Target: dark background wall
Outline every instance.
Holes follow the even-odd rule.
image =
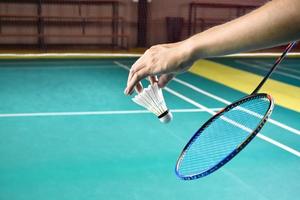
[[[159,43],[163,43],[167,41],[166,17],[180,17],[184,18],[184,25],[182,29],[182,39],[187,38],[187,25],[189,10],[188,11],[190,0],[153,0],[148,5],[149,12],[148,19],[148,25],[147,40],[148,46]],[[120,16],[124,17],[125,21],[125,32],[129,37],[129,47],[135,47],[137,40],[137,3],[132,0],[122,0],[122,5],[120,8]],[[0,15],[9,15],[13,14],[26,15],[35,15],[37,11],[35,6],[30,4],[4,3],[6,1],[0,1]],[[78,7],[74,5],[67,6],[57,5],[47,6],[43,7],[43,15],[52,16],[78,16]],[[214,18],[227,19],[234,18],[235,11],[231,9],[204,9],[199,16]],[[102,17],[109,15],[111,11],[110,7],[98,7],[90,5],[82,6],[81,15],[88,16]],[[105,42],[105,40],[109,40],[109,38],[71,38],[47,38],[48,42],[58,43],[62,42],[67,43],[90,43]],[[204,0],[198,0],[197,2],[223,3],[249,5],[254,5],[259,6],[267,2],[267,0],[216,0],[212,1]],[[49,33],[68,34],[71,32],[80,34],[82,31],[80,27],[70,26],[66,24],[66,26],[55,27],[55,26],[45,28],[45,32]],[[17,33],[36,33],[36,27],[26,24],[22,26],[8,26],[2,27],[2,32]],[[85,31],[91,34],[110,34],[110,23],[100,25],[87,27]],[[0,43],[33,43],[37,41],[33,38],[15,37],[6,38],[0,36]]]

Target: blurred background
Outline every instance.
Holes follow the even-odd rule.
[[[184,39],[196,33],[204,30],[216,25],[221,24],[245,14],[267,2],[267,0],[245,0],[241,1],[231,0],[217,0],[213,1],[203,0],[194,1],[188,0],[166,0],[162,1],[156,0],[112,0],[108,1],[104,0],[0,0],[0,46],[1,50],[36,50],[40,51],[61,50],[75,51],[92,50],[136,50],[137,47],[145,48],[160,43],[173,42]]]
[[[178,41],[217,25],[222,24],[252,11],[269,1],[262,0],[109,0],[0,0],[0,200],[183,200],[197,199],[212,200],[285,200],[298,199],[300,188],[300,103],[300,59],[299,47],[293,50],[289,56],[273,74],[261,91],[270,94],[274,97],[276,105],[270,120],[259,134],[243,152],[217,172],[205,178],[189,182],[179,180],[174,173],[175,164],[180,152],[188,140],[211,115],[208,109],[215,112],[252,91],[270,69],[284,47],[280,47],[259,52],[199,60],[195,62],[188,72],[176,76],[163,91],[166,102],[174,117],[173,122],[167,125],[160,123],[156,116],[133,103],[130,97],[124,95],[129,69],[142,54],[145,49],[155,44]],[[143,81],[145,87],[150,83]]]

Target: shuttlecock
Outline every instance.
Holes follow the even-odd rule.
[[[162,89],[158,87],[158,83],[155,83],[151,84],[140,93],[137,94],[132,100],[139,105],[145,108],[156,115],[162,123],[167,123],[171,121],[173,117],[172,114],[167,107],[162,93]]]

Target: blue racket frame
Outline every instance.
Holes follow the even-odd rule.
[[[273,98],[269,95],[265,93],[259,93],[255,94],[249,95],[227,106],[212,117],[204,124],[202,125],[192,137],[183,149],[178,159],[176,164],[175,171],[176,175],[181,179],[186,180],[191,180],[200,178],[208,175],[214,172],[220,168],[228,162],[240,152],[246,145],[250,143],[250,142],[258,133],[264,125],[271,114],[274,106],[274,102]],[[268,109],[266,113],[262,119],[261,120],[259,124],[251,134],[235,149],[216,165],[208,170],[198,174],[195,174],[187,176],[180,174],[179,170],[180,164],[189,148],[194,142],[201,134],[211,123],[222,115],[222,113],[226,112],[239,105],[248,101],[250,101],[257,98],[266,98],[270,100],[270,104]]]

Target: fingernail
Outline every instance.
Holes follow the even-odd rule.
[[[128,95],[128,91],[127,87],[124,91],[124,94],[127,95]]]

